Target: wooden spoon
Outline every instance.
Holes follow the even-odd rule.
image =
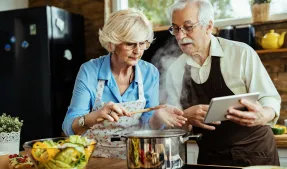
[[[131,115],[133,115],[138,113],[142,113],[147,112],[153,110],[155,110],[166,107],[166,105],[160,105],[153,107],[144,109],[140,109],[129,113],[131,113]],[[100,118],[97,119],[97,122],[101,122],[106,119],[100,117]],[[113,111],[112,113],[114,113]]]

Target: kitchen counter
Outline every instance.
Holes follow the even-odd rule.
[[[282,148],[287,148],[287,134],[282,134],[284,135],[274,135],[277,147]]]
[[[126,160],[119,159],[103,158],[91,158],[86,168],[87,169],[128,169]]]
[[[277,147],[280,148],[287,148],[287,134],[282,134],[284,135],[274,135]],[[197,143],[193,140],[188,140],[187,143],[192,143],[196,144]]]
[[[88,164],[85,169],[128,169],[127,166],[126,160],[119,159],[103,158],[91,158]],[[0,169],[8,169],[8,165],[1,163],[0,165]],[[29,169],[36,169],[36,167],[33,167]]]
[[[126,160],[119,159],[105,158],[91,158],[88,164],[85,169],[128,169],[127,165]],[[198,165],[187,165],[182,168],[184,169],[221,169],[225,169],[230,168],[234,169],[237,167],[220,166],[216,166]],[[7,169],[9,168],[2,166],[6,164],[1,163],[0,166],[1,169]],[[33,167],[29,169],[37,169]]]

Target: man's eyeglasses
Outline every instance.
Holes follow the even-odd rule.
[[[169,31],[172,35],[177,35],[181,29],[182,33],[186,34],[191,33],[193,32],[193,28],[199,24],[201,23],[199,22],[197,22],[197,23],[191,26],[184,26],[180,27],[176,26],[172,26],[168,29]]]
[[[144,42],[133,43],[129,42],[124,42],[123,44],[126,50],[133,50],[138,47],[142,50],[146,50],[150,47],[150,43],[148,41],[144,41]]]

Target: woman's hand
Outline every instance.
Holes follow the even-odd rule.
[[[174,127],[174,126],[181,127],[184,125],[187,120],[184,116],[183,118],[183,112],[179,109],[174,106],[168,105],[163,108],[159,109],[155,111],[154,116],[159,120],[161,124],[166,124],[167,126]]]
[[[107,120],[111,122],[118,121],[120,115],[121,116],[131,116],[131,114],[124,109],[121,105],[113,103],[114,102],[109,102],[100,109],[96,111],[94,111],[86,115],[87,123],[92,125],[90,126],[92,126],[97,123],[100,123],[96,120],[99,118],[102,118]]]

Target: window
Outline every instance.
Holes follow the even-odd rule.
[[[215,12],[215,19],[219,19],[236,18],[242,18],[251,17],[250,3],[249,5],[250,0],[219,0],[221,1],[215,0],[210,0],[210,1],[213,5]],[[274,0],[271,2],[270,9],[270,15],[282,13],[287,10],[287,1],[285,0]]]
[[[215,14],[215,26],[225,26],[230,25],[235,23],[239,24],[250,23],[252,22],[251,17],[251,11],[249,1],[251,0],[209,0],[212,4],[214,8]],[[166,8],[174,2],[174,0],[113,0],[118,2],[116,3],[121,5],[123,8],[120,7],[116,9],[123,9],[129,7],[133,7],[141,9],[146,15],[153,23],[155,27],[165,25],[170,25],[169,21],[166,15]],[[284,12],[287,11],[287,0],[272,0],[270,8],[270,20],[278,20],[287,19],[287,13]]]

